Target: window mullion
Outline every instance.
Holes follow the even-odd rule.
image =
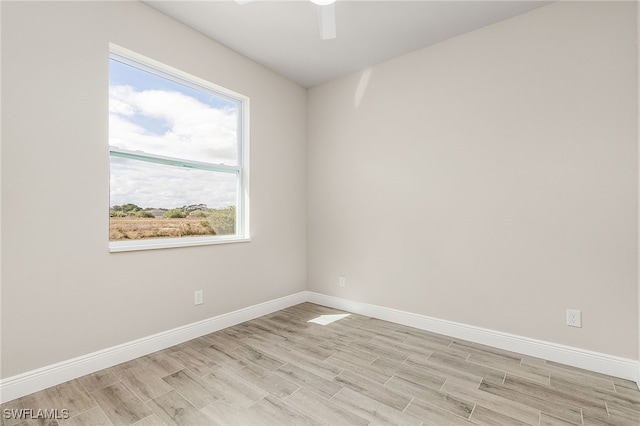
[[[214,164],[195,161],[163,156],[120,149],[111,147],[109,153],[113,156],[130,159],[166,165],[213,171],[239,174],[240,168],[236,166],[229,166],[221,164]]]

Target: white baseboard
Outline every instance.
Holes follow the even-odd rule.
[[[307,291],[294,294],[262,303],[156,334],[58,363],[0,380],[0,404],[55,385],[137,358],[204,335],[307,301]]]
[[[29,394],[162,349],[307,301],[343,310],[495,347],[549,360],[638,382],[640,381],[640,362],[633,360],[510,334],[393,309],[307,291],[298,293],[238,310],[99,351],[0,380],[0,404]]]
[[[417,328],[494,347],[544,359],[609,375],[633,381],[640,384],[640,361],[633,360],[544,341],[435,318],[412,313],[312,292],[308,292],[308,301],[314,303]]]

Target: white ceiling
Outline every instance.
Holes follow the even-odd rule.
[[[426,1],[336,0],[337,39],[320,40],[316,5],[308,0],[270,1],[258,0],[242,5],[233,0],[183,1],[147,0],[146,4],[180,21],[213,39],[306,87],[310,87],[338,76],[359,70],[378,63],[548,4],[550,1],[528,1],[524,0],[504,1]]]

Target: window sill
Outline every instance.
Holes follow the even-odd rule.
[[[199,237],[171,238],[130,241],[113,241],[109,242],[109,251],[113,253],[118,252],[146,250],[165,249],[183,247],[188,247],[234,243],[251,242],[251,238],[245,237],[230,236],[228,237],[219,237],[215,238]]]

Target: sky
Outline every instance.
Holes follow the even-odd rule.
[[[238,165],[237,134],[240,104],[163,78],[112,59],[110,63],[109,107],[109,142],[111,147],[175,158],[215,164]],[[111,157],[110,206],[132,203],[144,208],[172,208],[194,204],[205,204],[209,207],[221,208],[236,204],[237,187],[235,175],[226,173],[171,166],[116,157]]]

